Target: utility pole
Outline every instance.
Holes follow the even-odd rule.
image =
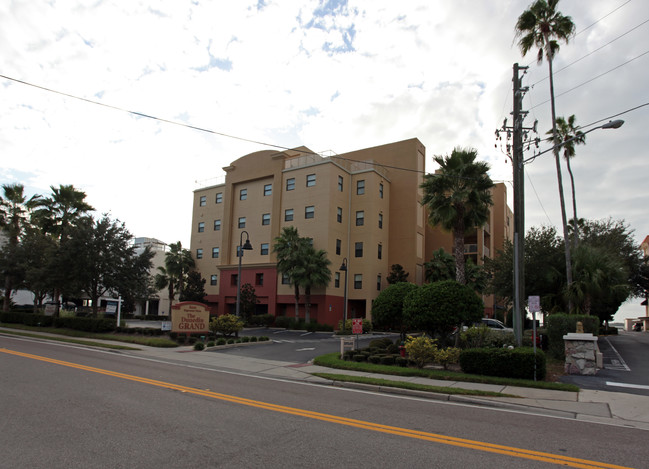
[[[507,145],[507,152],[512,162],[513,172],[514,237],[513,241],[514,251],[513,274],[514,298],[513,327],[517,345],[522,345],[522,338],[523,322],[525,317],[524,250],[525,222],[524,207],[524,167],[523,148],[527,140],[529,130],[536,132],[537,121],[532,128],[524,128],[523,122],[528,112],[522,110],[522,102],[524,94],[528,91],[529,87],[522,87],[522,78],[519,78],[519,72],[527,69],[529,67],[522,67],[515,63],[513,67],[513,126],[508,127],[506,118],[501,129],[496,130],[497,139],[501,139],[500,132],[506,133],[507,139],[511,139],[513,143]],[[538,138],[536,142],[538,146]]]

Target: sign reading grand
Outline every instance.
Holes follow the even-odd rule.
[[[172,332],[185,333],[209,333],[209,310],[204,304],[196,302],[181,302],[172,306]]]

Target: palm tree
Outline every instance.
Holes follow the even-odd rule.
[[[158,266],[158,273],[155,278],[155,285],[158,290],[168,288],[169,300],[169,312],[170,318],[174,299],[177,291],[181,297],[186,278],[192,268],[195,267],[195,262],[189,250],[183,248],[181,242],[179,241],[169,245],[169,250],[165,254],[165,266]]]
[[[573,248],[577,248],[579,224],[570,223],[575,220],[579,220],[577,216],[576,195],[574,177],[571,167],[570,160],[576,155],[575,145],[581,144],[585,144],[586,137],[584,133],[577,128],[575,115],[571,115],[567,121],[562,117],[556,118],[556,130],[564,151],[563,154],[567,164],[567,168],[570,176],[572,192],[573,212],[573,218],[569,223],[568,230],[572,231],[573,239]],[[554,141],[554,133],[552,129],[545,133],[551,136],[547,141]]]
[[[27,214],[39,205],[42,201],[41,196],[35,195],[27,199],[24,194],[24,186],[21,184],[2,184],[4,197],[0,197],[0,229],[6,235],[8,243],[4,250],[5,255],[3,272],[5,279],[4,286],[3,311],[9,311],[11,292],[13,289],[17,266],[15,261],[18,246],[21,238],[25,230],[28,225]]]
[[[85,192],[78,190],[72,185],[61,185],[57,188],[51,185],[52,195],[42,200],[40,207],[33,212],[32,221],[40,228],[43,233],[50,234],[55,240],[60,248],[64,247],[68,240],[71,229],[78,225],[94,208],[85,201],[86,196]],[[65,266],[60,264],[65,261],[59,255],[55,255],[51,260],[52,271],[57,273],[52,277],[53,297],[56,304],[55,316],[59,311],[59,299],[70,280],[65,278],[67,272]]]
[[[430,225],[439,225],[443,228],[453,232],[454,242],[453,252],[456,266],[456,279],[460,284],[466,285],[464,250],[464,238],[466,229],[483,226],[488,220],[490,207],[493,203],[491,193],[494,184],[488,175],[489,165],[485,162],[475,161],[477,157],[477,149],[464,149],[456,147],[449,157],[434,156],[434,161],[440,165],[440,169],[434,174],[428,174],[424,176],[424,181],[421,186],[424,192],[421,203],[428,209]]]
[[[581,244],[575,251],[573,268],[575,281],[567,286],[567,298],[574,304],[576,313],[589,315],[596,302],[605,302],[611,295],[622,296],[625,300],[629,292],[628,279],[629,275],[627,270],[619,259],[612,255],[606,250],[585,244]]]
[[[295,317],[298,318],[299,314],[299,292],[300,284],[297,280],[295,273],[296,269],[300,266],[305,251],[310,245],[310,239],[300,237],[297,229],[293,226],[283,227],[280,236],[275,238],[275,243],[273,247],[273,251],[277,257],[277,268],[278,272],[289,277],[289,280],[294,287],[295,303]]]
[[[568,285],[572,284],[572,275],[570,245],[568,237],[567,222],[561,172],[559,149],[556,145],[560,143],[556,119],[553,74],[553,59],[560,49],[559,40],[568,43],[569,39],[574,35],[575,27],[571,17],[562,15],[556,8],[559,0],[536,0],[531,6],[520,15],[515,27],[516,37],[520,37],[518,44],[524,57],[533,47],[538,47],[537,62],[542,63],[544,53],[547,59],[549,70],[550,93],[553,141],[555,145],[554,151],[560,198],[565,248],[566,276]]]
[[[304,288],[305,296],[305,321],[307,324],[310,320],[310,310],[311,288],[326,287],[329,283],[331,279],[331,272],[328,266],[332,263],[327,258],[327,253],[323,250],[316,250],[310,245],[303,250],[303,254],[300,258],[301,262],[296,267],[293,272],[296,283]]]

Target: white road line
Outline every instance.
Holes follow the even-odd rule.
[[[610,342],[608,338],[606,337],[605,339],[610,347],[615,353],[619,359],[619,363],[614,365],[618,366],[622,366],[625,371],[631,371],[631,370],[627,365],[619,353],[613,346]]]
[[[607,380],[606,384],[607,386],[611,386],[627,388],[649,390],[649,386],[645,385],[641,385],[635,384],[626,383],[608,382]]]

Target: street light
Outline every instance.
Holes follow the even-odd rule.
[[[347,277],[348,273],[347,258],[344,258],[342,264],[339,269],[341,271],[345,273],[344,286],[344,296],[343,317],[343,332],[346,327],[347,311]]]
[[[252,250],[253,248],[249,240],[249,234],[245,230],[240,233],[240,243],[239,243],[237,255],[239,259],[238,262],[237,290],[236,309],[236,316],[239,317],[240,315],[240,305],[241,285],[241,281],[242,259],[244,250]],[[246,240],[244,245],[243,241],[243,236],[244,232],[246,235]]]

